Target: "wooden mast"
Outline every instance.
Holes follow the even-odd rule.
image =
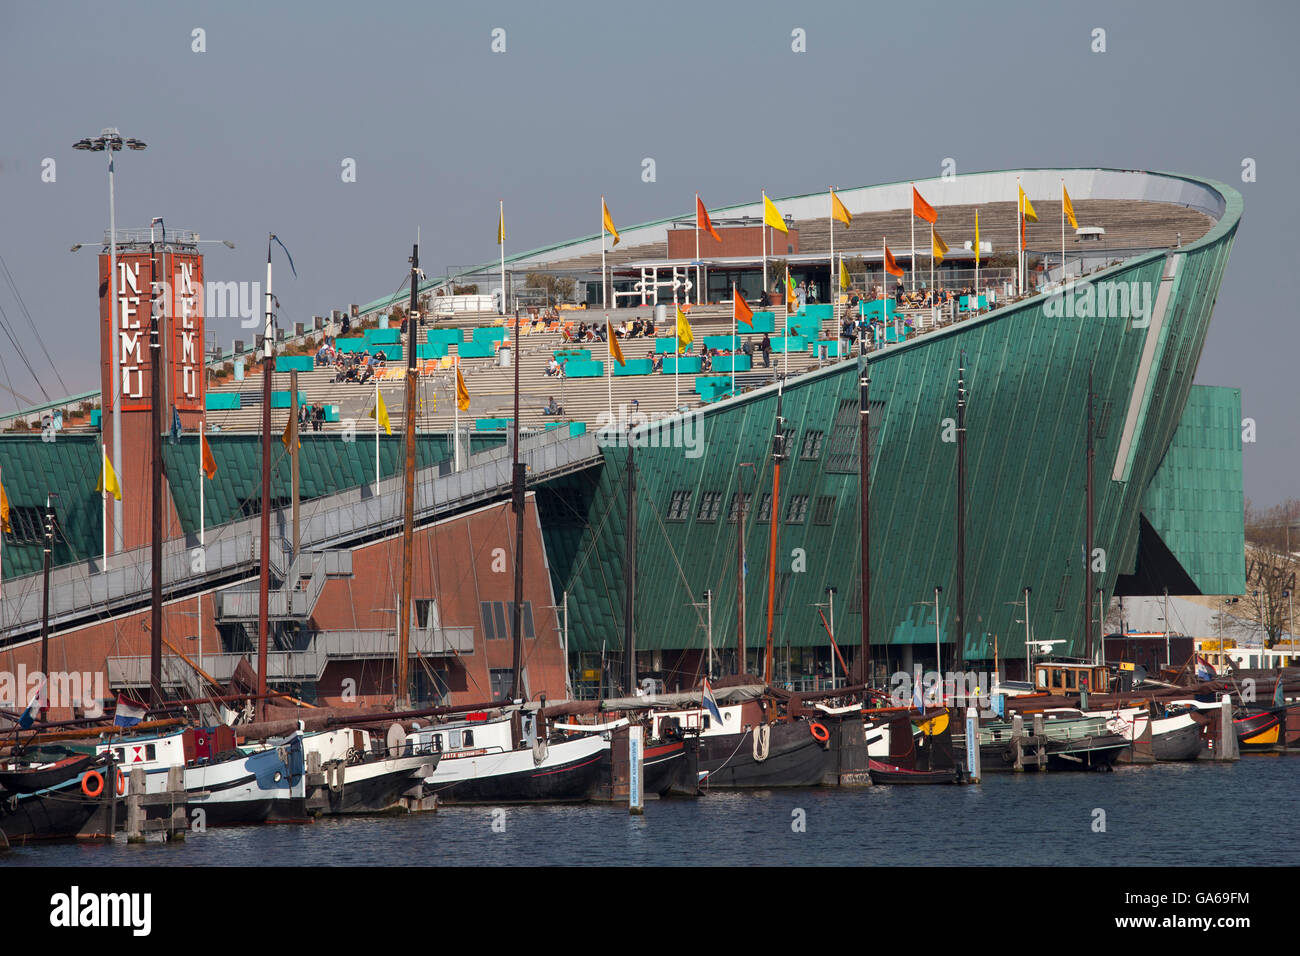
[[[1093,479],[1095,450],[1093,446],[1094,422],[1093,376],[1090,369],[1088,383],[1086,441],[1086,505],[1084,595],[1083,607],[1084,643],[1085,658],[1089,663],[1093,663],[1093,630],[1091,622],[1091,605],[1093,582],[1092,564],[1094,529],[1094,486]]]
[[[747,509],[747,503],[743,487],[743,470],[746,464],[742,463],[738,472],[737,554],[738,636],[738,661],[737,674],[743,674],[746,651],[746,579],[745,528]]]
[[[272,234],[268,239],[266,272],[265,315],[263,343],[263,384],[262,407],[260,549],[260,565],[258,611],[259,616],[258,663],[258,715],[261,720],[267,719],[267,654],[269,639],[269,605],[271,449],[270,445],[273,374],[275,365],[271,251]]]
[[[860,570],[861,620],[858,683],[868,683],[870,676],[870,627],[871,623],[870,600],[870,513],[869,508],[870,460],[870,410],[869,397],[870,375],[866,355],[866,337],[869,326],[860,330],[859,339],[859,379],[860,393],[859,426],[860,542]]]
[[[511,359],[514,366],[514,409],[512,423],[513,451],[512,484],[512,507],[514,512],[516,536],[514,560],[514,596],[512,620],[512,680],[511,699],[523,698],[522,677],[522,639],[521,635],[523,588],[523,525],[525,498],[524,466],[519,460],[519,422],[520,406],[519,383],[520,347],[520,310],[516,307]]]
[[[636,645],[634,625],[634,609],[636,566],[637,559],[636,540],[635,463],[630,423],[627,432],[626,491],[626,504],[625,565],[624,624],[625,628],[624,667],[625,692],[629,697],[636,693]],[[614,334],[611,328],[609,335]]]
[[[965,450],[966,429],[965,425],[966,395],[964,380],[964,352],[959,360],[959,374],[957,394],[957,484],[955,510],[956,532],[956,588],[954,665],[959,670],[964,666],[965,619],[965,489],[966,469]]]
[[[784,419],[782,415],[782,402],[784,379],[778,385],[775,437],[773,441],[773,489],[770,510],[770,528],[765,656],[763,677],[765,682],[770,682],[774,678],[773,667],[773,627],[774,623],[778,533],[780,514],[779,501],[781,464],[785,457],[784,442]]]
[[[150,652],[150,672],[151,706],[158,707],[163,701],[161,677],[162,643],[162,547],[163,543],[161,434],[163,430],[162,387],[161,314],[166,304],[163,285],[158,273],[157,247],[153,239],[153,223],[151,223],[151,307],[150,330],[151,425],[151,577]],[[162,238],[165,245],[165,225]]]
[[[407,709],[410,703],[409,674],[409,637],[411,628],[414,503],[416,450],[416,406],[418,377],[417,366],[419,259],[419,241],[413,245],[411,259],[410,292],[407,319],[407,364],[404,400],[404,439],[405,443],[403,521],[403,551],[401,593],[398,620],[395,709],[399,711]],[[378,423],[378,406],[375,417]]]

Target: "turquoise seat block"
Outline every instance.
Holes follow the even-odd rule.
[[[325,420],[328,422],[336,422],[340,421],[340,407],[337,405],[328,405],[323,406],[325,414]]]
[[[346,353],[357,352],[363,352],[367,350],[368,344],[364,337],[351,337],[347,338],[336,338],[334,343],[337,351]]]
[[[477,342],[491,342],[502,341],[508,338],[508,333],[504,327],[478,327],[473,330],[473,339]]]
[[[688,373],[692,374],[700,372],[701,358],[697,355],[674,355],[665,356],[662,369],[665,374],[682,373]]]
[[[427,331],[427,341],[430,343],[441,343],[445,345],[462,342],[464,338],[462,330],[455,328],[438,328]]]
[[[292,356],[276,356],[276,372],[295,371],[311,371],[315,366],[314,356],[309,355],[296,355]]]
[[[712,364],[713,369],[720,372],[743,371],[749,371],[752,367],[752,357],[742,354],[713,357]]]
[[[600,361],[587,360],[575,358],[566,362],[564,368],[565,376],[569,378],[598,378],[604,376],[604,363]]]
[[[101,409],[91,409],[90,422],[92,427],[99,427],[101,419]]]
[[[508,418],[486,418],[476,420],[475,426],[475,430],[482,431],[502,430],[511,426],[512,419]]]
[[[288,390],[272,392],[272,408],[288,408],[292,407],[292,393]],[[304,391],[299,391],[298,396],[298,401],[300,406],[307,403],[307,393]]]
[[[771,311],[754,312],[752,332],[758,334],[771,334],[775,332],[776,328],[776,319],[775,312]],[[742,334],[747,334],[749,330],[742,327]]]
[[[417,359],[423,360],[440,358],[448,356],[448,344],[445,342],[430,342],[417,344]]]
[[[833,318],[834,314],[833,304],[829,303],[818,303],[806,305],[802,311],[808,318],[818,321]]]
[[[650,374],[653,372],[653,362],[649,359],[628,359],[625,366],[619,366],[616,361],[613,367],[613,376],[643,375]]]
[[[484,342],[474,341],[467,341],[457,344],[458,356],[469,358],[490,358],[495,356],[496,350],[494,341],[489,340]]]
[[[655,350],[657,354],[667,354],[676,352],[676,339],[672,336],[660,337],[656,339]]]
[[[371,329],[365,330],[363,334],[366,341],[374,345],[396,345],[400,343],[400,329],[394,328],[385,328],[381,329]]]
[[[205,397],[205,405],[208,410],[237,410],[241,408],[241,392],[208,392]]]

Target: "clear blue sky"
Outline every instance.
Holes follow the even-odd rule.
[[[95,248],[69,254],[72,243],[99,239],[108,222],[104,156],[73,151],[70,144],[109,125],[149,143],[147,152],[121,154],[117,179],[118,226],[143,227],[153,215],[239,248],[206,247],[209,279],[259,281],[267,232],[276,231],[294,254],[300,278],[276,271],[282,323],[395,291],[418,225],[427,272],[494,258],[497,199],[506,200],[509,252],[594,232],[600,192],[623,224],[687,212],[697,189],[713,206],[751,200],[761,188],[776,196],[935,175],[946,156],[963,172],[1024,166],[1093,165],[1177,171],[1230,182],[1245,195],[1245,213],[1197,374],[1200,383],[1240,386],[1259,438],[1245,449],[1246,492],[1260,506],[1300,495],[1300,412],[1295,373],[1300,352],[1297,187],[1297,6],[1289,3],[816,3],[354,3],[326,3],[7,3],[0,7],[0,88],[4,89],[0,146],[0,251],[70,391],[97,388]],[[0,304],[51,395],[61,391],[7,283],[0,281]],[[0,337],[0,384],[39,398],[32,375]],[[211,324],[223,342],[246,335],[229,320]],[[1242,158],[1257,160],[1258,181],[1241,182]],[[656,159],[657,182],[641,182],[642,158]],[[356,159],[357,183],[342,183],[340,162]],[[1105,28],[1107,52],[1091,53],[1092,29]],[[491,53],[491,31],[506,30],[506,53]],[[806,30],[807,53],[790,51],[794,28]],[[55,183],[40,181],[45,157],[57,160]],[[191,52],[193,29],[206,31],[206,53]],[[22,404],[0,391],[0,409]]]

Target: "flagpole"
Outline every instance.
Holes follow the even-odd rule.
[[[786,272],[785,295],[787,300],[786,305],[786,313],[785,330],[783,346],[783,379],[788,377],[788,357],[790,349],[790,332],[789,327],[790,305],[789,298],[791,294],[789,268],[787,264]]]
[[[1017,295],[1023,295],[1023,270],[1024,238],[1023,211],[1023,188],[1021,184],[1021,178],[1017,176],[1018,194],[1017,202],[1018,206],[1018,232],[1017,239],[1018,249],[1017,272]]]
[[[379,436],[379,405],[380,397],[378,380],[376,380],[376,402],[374,411],[375,423],[375,477],[376,489],[380,479],[380,454],[379,447],[380,443]]]
[[[700,301],[699,296],[699,288],[701,281],[700,268],[700,243],[699,210],[700,201],[698,191],[696,197],[697,204],[696,213],[695,244],[696,272],[696,302]]]
[[[673,289],[675,334],[674,379],[674,415],[680,409],[679,393],[679,384],[680,362],[682,355],[680,337],[681,314],[677,300],[677,289],[675,285]]]
[[[205,418],[201,418],[199,436],[199,474],[200,496],[200,516],[199,541],[201,549],[205,544],[205,497],[203,451],[205,424]]]
[[[602,268],[602,309],[608,309],[608,292],[606,271],[605,228],[605,212],[606,210],[604,194],[601,197],[601,223],[600,230],[601,246]]]
[[[936,249],[934,224],[931,224],[931,237],[932,243],[930,269],[930,291],[932,298],[932,303],[935,292],[935,282],[934,278],[935,272],[935,249]]]
[[[460,468],[459,426],[458,422],[460,398],[458,385],[459,377],[459,370],[457,365],[454,370],[458,377],[457,382],[453,386],[453,402],[454,418],[453,435],[454,467],[456,472],[459,472]]]
[[[1061,178],[1062,194],[1061,221],[1061,238],[1062,258],[1060,283],[1064,287],[1066,277],[1065,262],[1065,254],[1066,250],[1065,243],[1065,194],[1064,177]]]
[[[203,457],[203,451],[205,439],[206,416],[200,418],[199,435],[199,457],[200,515],[199,537],[200,551],[204,553],[204,559],[206,562],[205,547],[205,475]],[[196,595],[196,632],[198,644],[198,663],[202,668],[202,592]]]
[[[767,254],[766,194],[763,190],[760,216],[762,235],[762,253],[763,275],[763,292],[768,293]]]
[[[736,376],[735,355],[737,350],[738,330],[736,298],[738,294],[735,283],[733,281],[733,331],[731,347],[732,355],[732,386],[731,390],[733,398],[736,393]]]
[[[607,368],[607,389],[609,420],[612,429],[614,421],[612,411],[612,376],[613,352],[612,337],[614,333],[610,324],[610,318],[608,312],[606,314],[607,337],[611,339],[607,344],[607,355],[605,361]]]
[[[974,293],[976,297],[975,308],[978,312],[979,280],[980,250],[979,246],[978,213],[978,208],[975,212],[975,276]]]
[[[101,443],[103,461],[101,467],[101,476],[103,509],[103,570],[108,570],[108,539],[107,496],[108,492],[107,479],[107,466],[108,460],[106,444]]]
[[[830,235],[830,259],[829,268],[831,273],[835,274],[834,229],[834,192],[832,186],[830,192],[831,201],[830,206],[831,213],[829,221]],[[837,291],[832,301],[832,315],[835,316],[835,310],[838,305],[839,293],[839,277],[836,273],[833,279]],[[828,281],[828,289],[830,284]]]
[[[915,292],[915,192],[915,183],[911,184],[913,192],[913,209],[909,218],[911,227],[911,281],[912,291]]]
[[[499,243],[500,247],[500,261],[502,288],[502,315],[506,315],[507,305],[507,300],[504,253],[504,221],[503,200],[499,200],[499,205],[499,219],[501,227],[501,234]]]

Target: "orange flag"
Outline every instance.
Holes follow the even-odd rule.
[[[697,229],[708,233],[712,236],[714,240],[720,242],[720,237],[714,227],[703,203],[697,195]]]
[[[752,327],[753,324],[752,320],[754,314],[745,301],[742,295],[733,287],[733,315],[737,323],[744,323]]]
[[[202,469],[206,476],[210,481],[215,479],[215,475],[217,470],[217,466],[209,445],[204,434],[200,431],[201,447],[201,461]]]
[[[885,264],[885,268],[887,272],[901,278],[904,273],[902,267],[898,265],[892,253],[886,245],[884,248]]]
[[[936,213],[932,206],[922,198],[914,186],[913,189],[913,214],[931,224],[935,224],[937,218]]]
[[[607,330],[608,346],[611,357],[615,359],[620,366],[625,366],[626,362],[614,330],[607,316]]]

